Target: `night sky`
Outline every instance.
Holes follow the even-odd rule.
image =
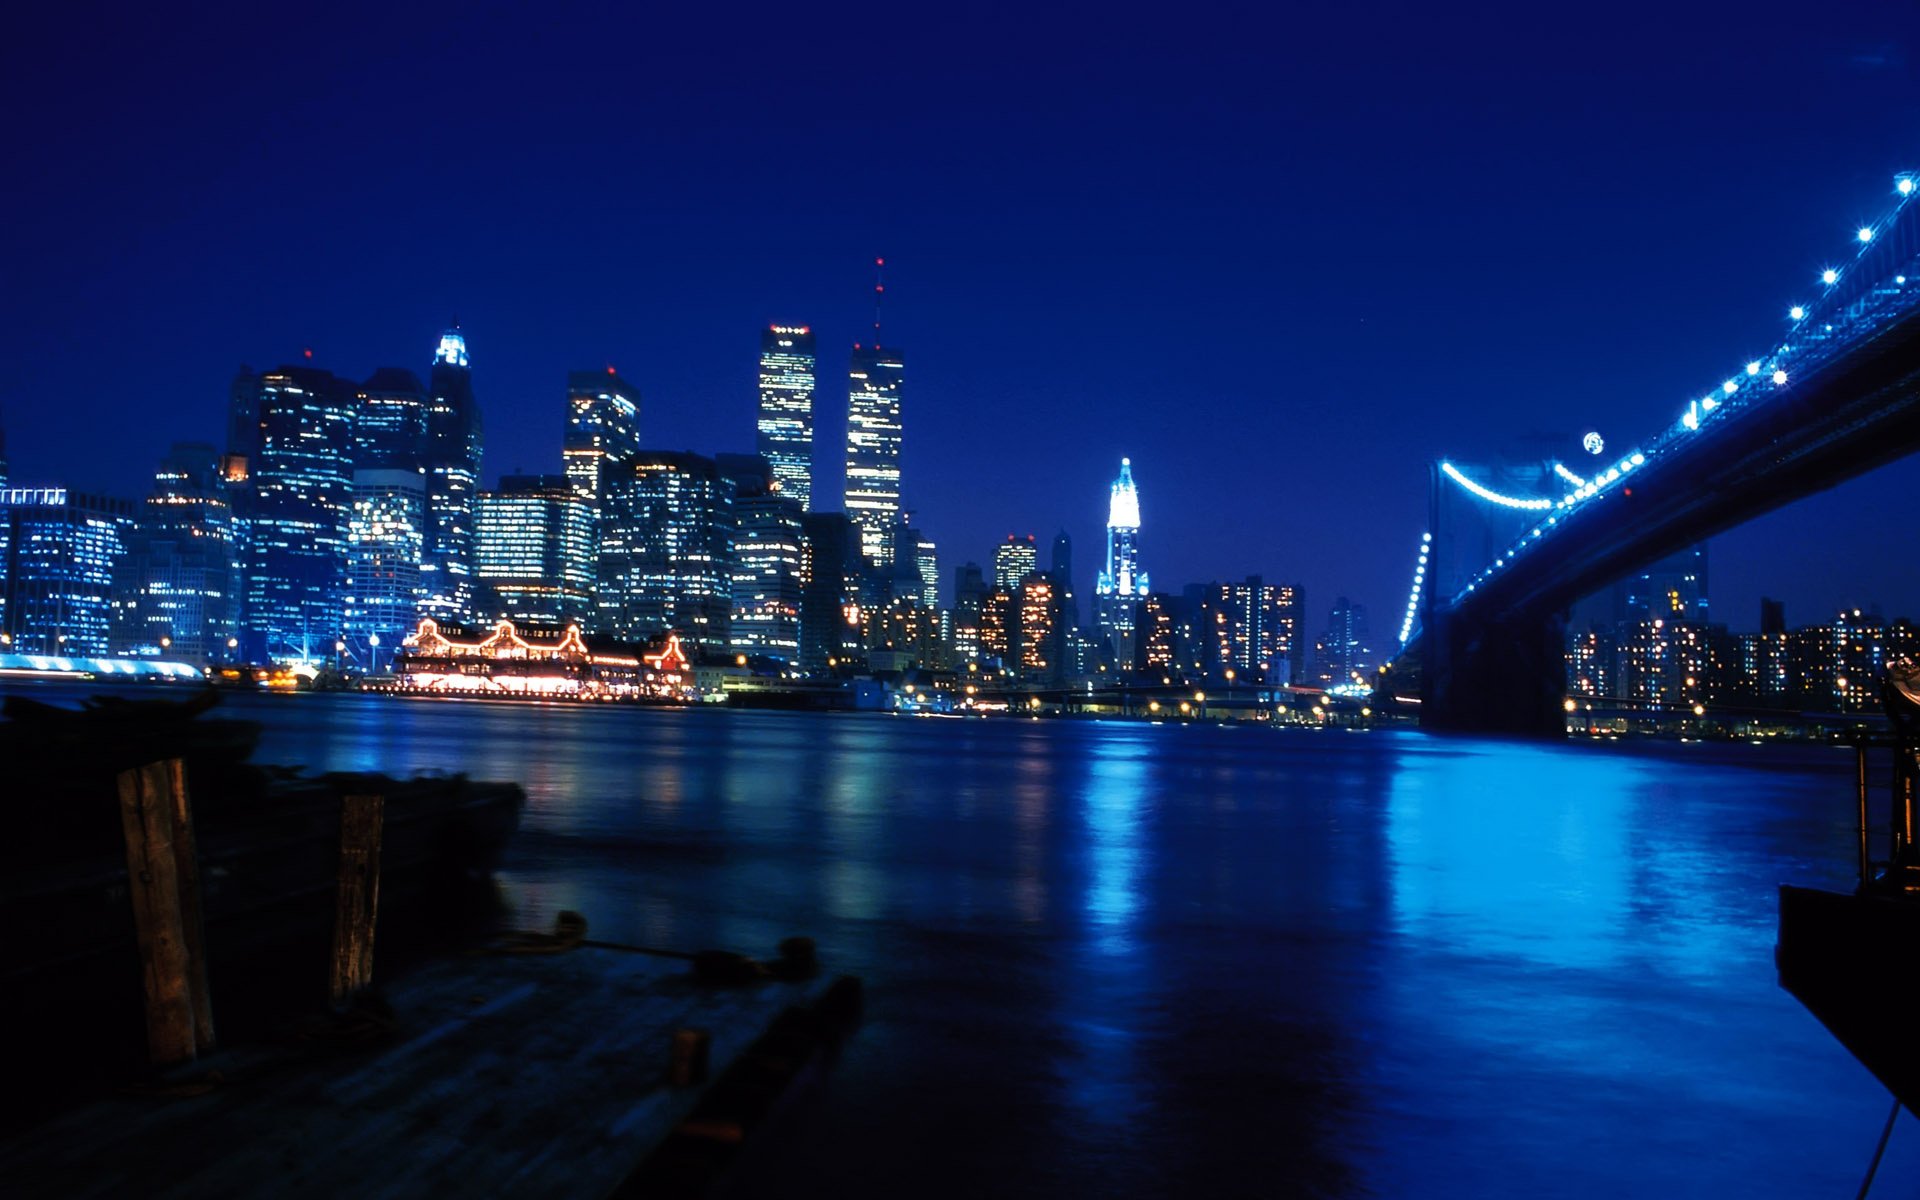
[[[298,357],[357,379],[389,363],[425,373],[439,331],[456,313],[468,336],[487,433],[485,473],[558,470],[565,370],[612,364],[643,390],[646,443],[708,452],[752,449],[758,328],[771,321],[811,324],[821,336],[820,497],[838,497],[847,345],[871,337],[873,256],[887,257],[885,340],[906,350],[904,492],[950,572],[1012,531],[1074,535],[1082,589],[1098,565],[1108,482],[1128,454],[1143,496],[1145,561],[1158,587],[1255,573],[1305,584],[1316,630],[1336,592],[1369,604],[1379,642],[1396,625],[1425,511],[1425,464],[1598,429],[1623,450],[1781,336],[1786,310],[1891,200],[1894,172],[1920,166],[1920,10],[1906,4],[1727,5],[1711,11],[1673,4],[1584,6],[1079,6],[1038,14],[1021,5],[742,8],[664,5],[397,13],[403,8],[64,6],[13,16],[1,53],[0,408],[14,480],[143,494],[169,441],[219,439],[231,373]],[[1794,625],[1855,605],[1920,616],[1913,547],[1920,460],[1907,461],[1716,540],[1712,568],[1716,616],[1751,629],[1761,593],[1785,598]]]

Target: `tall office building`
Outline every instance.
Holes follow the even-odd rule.
[[[1017,593],[1024,578],[1037,569],[1037,545],[1034,535],[1018,536],[1010,533],[1005,541],[995,551],[993,581],[996,587],[1009,593]]]
[[[901,391],[904,358],[898,349],[855,345],[849,369],[849,401],[846,459],[845,509],[860,528],[863,554],[882,570],[893,566],[893,531],[901,512],[901,461],[902,439]]]
[[[800,659],[804,560],[803,509],[799,500],[777,484],[777,466],[760,457],[748,458],[736,468],[733,461],[744,456],[720,456],[735,489],[732,561],[732,647],[736,653],[766,656],[794,664]]]
[[[712,654],[728,650],[731,601],[732,485],[709,458],[688,452],[645,451],[604,479],[598,554],[598,606],[602,630],[626,641],[643,641],[674,630],[688,646]]]
[[[1632,623],[1656,618],[1706,624],[1709,612],[1707,543],[1702,542],[1664,558],[1619,582],[1615,587],[1616,607],[1614,618],[1617,622]]]
[[[1051,577],[1035,569],[1021,579],[1016,597],[1011,631],[1017,639],[1016,656],[1021,673],[1034,680],[1045,681],[1056,680],[1061,670],[1061,663],[1057,657],[1058,595]]]
[[[1187,589],[1187,606],[1195,615],[1192,632],[1197,644],[1191,647],[1199,669],[1210,677],[1219,677],[1232,668],[1238,677],[1276,682],[1300,682],[1304,650],[1302,589],[1295,585],[1268,585],[1257,574],[1242,581],[1193,585]]]
[[[352,428],[355,388],[326,371],[302,366],[284,366],[259,377],[259,451],[250,476],[249,552],[244,641],[245,656],[251,661],[316,660],[329,656],[341,635],[346,574],[346,544],[353,460]]]
[[[811,512],[802,517],[803,555],[800,662],[807,671],[824,672],[863,658],[860,592],[864,566],[859,525],[841,512]]]
[[[348,530],[347,590],[343,608],[343,630],[349,659],[363,669],[376,670],[390,661],[402,638],[415,631],[422,601],[421,569],[426,547],[426,476],[418,467],[396,466],[362,468],[353,472]]]
[[[929,611],[936,611],[940,608],[938,595],[939,575],[937,544],[918,529],[909,530],[918,583],[917,603]]]
[[[1368,621],[1365,607],[1340,595],[1329,614],[1327,631],[1317,640],[1314,673],[1316,681],[1322,686],[1336,686],[1369,681],[1372,667]]]
[[[226,452],[233,464],[227,468],[230,480],[237,474],[243,481],[259,448],[259,421],[260,375],[244,363],[238,369],[228,389]]]
[[[426,452],[428,401],[425,387],[414,373],[403,368],[381,367],[357,390],[353,436],[355,469],[412,469],[420,466]]]
[[[1095,622],[1098,640],[1105,640],[1119,664],[1129,664],[1136,660],[1134,634],[1138,601],[1149,593],[1149,576],[1140,564],[1139,537],[1141,524],[1138,491],[1131,475],[1130,458],[1122,458],[1120,473],[1110,488],[1106,562],[1096,581]]]
[[[567,421],[562,443],[566,475],[574,490],[597,512],[608,473],[624,466],[640,451],[640,390],[620,377],[610,365],[602,371],[571,371],[567,377]]]
[[[133,506],[127,501],[55,488],[39,489],[0,489],[0,628],[12,653],[101,657],[109,654],[114,622],[113,590],[133,525]]]
[[[969,561],[956,566],[954,573],[954,603],[952,613],[952,630],[955,654],[960,662],[973,662],[982,655],[982,623],[989,590],[984,571],[979,564]]]
[[[803,511],[810,511],[813,455],[813,399],[816,383],[815,337],[808,326],[774,326],[762,331],[759,375],[758,452],[770,465],[781,492],[798,501]]]
[[[517,622],[556,625],[577,622],[591,627],[595,616],[593,591],[596,574],[593,510],[565,475],[504,475],[497,490],[480,493],[476,519],[475,575],[478,613],[488,619],[506,618]]]
[[[116,621],[112,649],[116,654],[160,657],[203,665],[233,657],[227,642],[238,635],[240,568],[234,514],[219,452],[210,444],[176,442],[157,470],[153,489],[133,526],[116,586]]]
[[[471,601],[474,510],[479,489],[483,438],[481,414],[474,395],[467,343],[457,323],[438,340],[430,373],[425,428],[426,443],[422,461],[427,489],[426,547],[422,565],[423,607],[435,615],[456,619],[465,618]]]

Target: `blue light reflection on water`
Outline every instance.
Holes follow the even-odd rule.
[[[1885,1115],[1886,1095],[1775,983],[1770,958],[1777,881],[1844,885],[1851,860],[1846,759],[1829,751],[1726,746],[1535,746],[1398,733],[1293,735],[1243,729],[390,702],[366,697],[242,697],[230,706],[269,723],[260,758],[326,769],[455,770],[525,783],[530,807],[501,878],[524,926],[542,926],[563,906],[588,913],[597,935],[652,944],[766,951],[787,932],[814,935],[831,964],[869,979],[869,1020],[822,1092],[787,1125],[747,1183],[774,1194],[803,1177],[812,1189],[860,1195],[1386,1195],[1849,1194]],[[1903,1122],[1882,1175],[1905,1184],[1920,1171],[1920,1129]]]

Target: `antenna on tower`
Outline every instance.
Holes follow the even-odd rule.
[[[876,347],[880,344],[881,312],[884,291],[883,275],[884,257],[876,257],[875,262],[876,273],[875,300],[874,340]]]

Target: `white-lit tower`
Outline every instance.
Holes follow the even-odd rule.
[[[1122,667],[1132,664],[1134,653],[1135,607],[1149,592],[1148,574],[1141,568],[1139,552],[1140,512],[1137,489],[1132,477],[1129,458],[1123,458],[1119,475],[1111,487],[1105,564],[1096,581],[1095,618],[1097,632],[1106,639]]]

